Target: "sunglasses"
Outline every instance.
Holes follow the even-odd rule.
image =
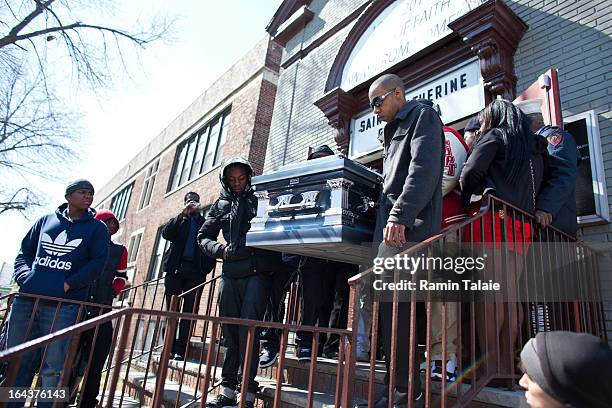
[[[373,110],[375,107],[379,107],[383,104],[384,100],[387,96],[395,91],[395,89],[393,89],[380,96],[375,97],[372,101],[370,105]]]

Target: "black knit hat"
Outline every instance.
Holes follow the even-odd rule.
[[[481,125],[478,117],[476,116],[477,117],[472,117],[467,123],[464,129],[464,131],[475,131],[480,129]]]
[[[576,407],[604,408],[612,406],[612,350],[599,338],[589,334],[563,331],[539,333],[527,342],[521,353],[521,360],[527,374],[534,381],[545,391],[554,398],[563,403]]]
[[[92,184],[87,180],[83,179],[79,179],[69,183],[66,187],[65,193],[65,197],[66,197],[73,192],[80,189],[86,189],[91,190],[92,194],[94,193],[94,188]]]
[[[314,158],[313,156],[318,155],[322,155],[329,156],[334,155],[334,153],[331,148],[327,145],[322,145],[313,149],[309,155],[308,156],[308,160],[310,160]]]

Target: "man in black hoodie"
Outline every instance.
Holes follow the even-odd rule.
[[[194,192],[188,192],[184,198],[184,207],[178,215],[167,222],[162,230],[162,236],[171,243],[169,250],[164,256],[163,269],[166,273],[165,278],[166,298],[167,308],[169,308],[172,295],[177,296],[194,288],[204,282],[206,275],[214,268],[215,262],[214,258],[209,257],[202,253],[197,244],[197,232],[205,221],[201,213],[200,196]],[[186,347],[189,340],[190,320],[180,319],[178,335],[173,344],[173,358],[177,360],[184,360]],[[197,313],[201,290],[191,292],[184,297],[181,311],[185,313]]]
[[[257,320],[262,320],[266,310],[270,284],[270,275],[281,267],[280,254],[253,248],[246,246],[246,234],[250,227],[250,221],[257,213],[257,200],[251,187],[252,168],[248,160],[238,157],[229,160],[222,166],[219,175],[222,189],[219,199],[212,205],[198,234],[198,242],[203,252],[208,256],[223,259],[220,293],[218,298],[219,316]],[[221,390],[215,400],[206,405],[210,408],[218,408],[236,405],[236,393],[239,382],[238,371],[244,360],[248,335],[248,327],[224,324],[222,328],[226,349],[222,372]],[[255,380],[258,365],[257,358],[259,351],[259,330],[255,330],[255,336],[251,352],[252,358],[249,373],[248,390],[242,390],[245,397],[245,408],[253,407],[258,384]],[[221,230],[226,244],[216,241]]]

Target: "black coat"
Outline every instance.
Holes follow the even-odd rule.
[[[255,273],[274,273],[281,265],[281,257],[279,253],[258,249],[246,246],[246,234],[250,228],[250,222],[257,212],[257,200],[250,185],[250,179],[246,191],[238,194],[233,193],[225,181],[225,169],[236,161],[227,163],[220,169],[220,178],[222,189],[220,196],[210,209],[199,231],[197,240],[203,252],[210,257],[223,259],[223,253],[227,247],[227,256],[223,263],[223,273],[232,278],[240,278],[249,276]],[[249,177],[253,174],[250,165],[245,161],[237,161],[249,169]],[[226,244],[216,241],[221,230]]]
[[[163,270],[167,273],[177,273],[181,264],[186,242],[187,242],[189,233],[189,218],[179,215],[167,221],[162,230],[162,237],[171,242],[169,249],[164,255],[163,262]],[[194,262],[197,268],[202,272],[202,276],[204,276],[213,270],[216,261],[202,252],[197,244],[197,238],[194,250]],[[196,224],[198,230],[204,222],[204,217],[198,213]]]
[[[536,200],[536,208],[552,214],[553,220],[551,225],[575,237],[577,229],[577,214],[575,189],[577,173],[578,160],[577,145],[573,136],[568,132],[556,126],[545,126],[536,133],[545,137],[548,143],[547,149],[549,154],[548,168],[542,188]]]
[[[383,239],[378,232],[382,230],[388,221],[406,225],[406,240],[410,242],[418,242],[438,232],[441,228],[442,212],[442,180],[445,152],[443,125],[437,112],[428,103],[412,100],[403,105],[393,121],[389,122],[384,129],[383,152],[383,175],[384,181],[380,205],[376,239]]]
[[[546,143],[542,137],[533,135],[534,140],[531,158],[533,166],[533,182],[531,178],[531,171],[528,164],[525,170],[525,174],[520,182],[516,184],[509,183],[506,178],[507,171],[506,162],[506,149],[502,135],[497,129],[491,129],[479,138],[473,147],[460,176],[460,183],[464,205],[468,206],[472,202],[477,201],[484,193],[489,192],[499,198],[531,214],[535,212],[534,194],[537,194],[542,184],[547,160]]]

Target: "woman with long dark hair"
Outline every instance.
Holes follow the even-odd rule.
[[[474,215],[480,207],[481,198],[486,194],[492,194],[512,206],[493,206],[483,217],[472,224],[464,239],[483,242],[484,251],[491,251],[487,256],[484,279],[491,279],[500,284],[503,295],[496,294],[494,300],[487,294],[476,306],[477,320],[481,326],[478,331],[480,350],[484,357],[484,373],[513,374],[511,361],[515,358],[515,345],[522,316],[522,310],[517,300],[518,284],[522,269],[522,255],[528,249],[531,239],[531,225],[529,219],[513,209],[512,205],[532,215],[535,211],[535,199],[542,183],[546,160],[546,140],[532,133],[527,119],[517,106],[506,100],[496,99],[479,114],[481,135],[474,145],[461,174],[460,181],[464,205],[472,210],[469,214]],[[508,302],[507,313],[503,304],[496,307],[493,300],[497,303]],[[510,253],[503,254],[507,249]],[[502,366],[497,366],[498,360]]]

